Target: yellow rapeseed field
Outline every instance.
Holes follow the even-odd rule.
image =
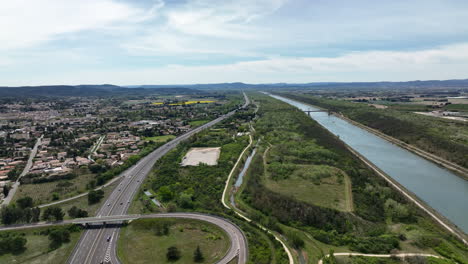
[[[172,106],[184,105],[197,104],[203,104],[212,103],[216,101],[204,100],[200,100],[202,101],[190,101],[174,103],[167,104],[167,105]],[[154,102],[151,104],[156,105],[163,105],[166,103],[162,102]]]

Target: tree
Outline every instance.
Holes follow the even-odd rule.
[[[164,200],[165,202],[169,201],[173,198],[173,194],[169,188],[170,187],[164,186],[159,189],[159,193],[163,202]]]
[[[55,200],[59,200],[59,198],[60,198],[58,193],[54,192],[53,194],[52,192],[52,200],[57,201]]]
[[[36,208],[32,208],[31,211],[32,213],[31,222],[39,222],[40,218],[40,208],[38,207],[34,207]]]
[[[85,210],[79,209],[78,207],[74,206],[68,210],[68,215],[72,218],[79,218],[86,217],[88,216],[88,212]]]
[[[88,204],[94,204],[99,202],[104,196],[104,191],[100,190],[96,190],[98,191],[91,190],[88,194]]]
[[[47,207],[43,214],[43,220],[47,221],[51,221],[54,217],[55,219],[55,221],[59,221],[63,220],[64,215],[65,215],[61,208],[59,207]]]
[[[27,242],[27,241],[23,236],[16,234],[9,233],[11,234],[5,233],[7,234],[1,234],[0,237],[0,255],[2,255],[8,253],[18,254],[26,249],[25,246]]]
[[[166,256],[168,261],[176,261],[181,258],[181,254],[177,247],[173,246],[172,246],[167,249],[167,253]]]
[[[203,262],[204,258],[199,246],[198,245],[194,253],[194,259],[193,257],[194,262],[199,263],[199,262]]]
[[[179,203],[180,207],[187,209],[189,209],[193,208],[192,194],[191,196],[190,194],[184,192],[184,193],[181,194],[179,198]]]
[[[60,207],[53,207],[53,212],[52,214],[56,220],[56,221],[60,221],[64,219],[63,218],[65,214]]]
[[[11,188],[11,186],[7,184],[7,185],[4,186],[3,191],[4,197],[7,197]]]
[[[23,217],[23,210],[22,210],[14,205],[4,206],[0,209],[0,214],[2,221],[3,224],[7,225],[16,223],[20,221]]]
[[[21,198],[16,201],[17,205],[22,209],[28,208],[33,206],[33,199],[31,197],[27,196],[22,198]]]
[[[63,228],[58,228],[49,232],[49,236],[48,237],[50,241],[49,248],[51,249],[55,249],[61,246],[63,244],[61,243],[66,243],[70,241],[70,232],[67,230]]]

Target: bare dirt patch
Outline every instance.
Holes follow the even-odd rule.
[[[187,153],[182,160],[181,165],[184,166],[196,166],[202,163],[209,165],[217,165],[221,150],[221,148],[219,147],[212,147],[210,148],[191,148]]]

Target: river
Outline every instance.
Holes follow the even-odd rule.
[[[428,204],[430,206],[448,219],[466,233],[468,233],[468,181],[441,167],[421,157],[391,143],[367,131],[333,115],[329,115],[325,112],[311,112],[310,116],[324,127],[337,136],[351,147],[369,160],[391,177]],[[269,95],[275,98],[290,104],[302,110],[319,110],[318,108],[302,103],[282,97],[274,95]]]
[[[244,176],[246,172],[249,167],[253,157],[254,156],[256,152],[256,147],[248,157],[241,172],[240,172],[234,185],[237,189],[238,188],[242,185],[243,179]]]

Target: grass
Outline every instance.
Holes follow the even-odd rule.
[[[298,235],[303,239],[304,243],[304,247],[299,250],[295,249],[296,253],[301,252],[306,260],[306,263],[317,263],[321,257],[321,253],[327,255],[331,248],[335,252],[353,252],[348,247],[344,246],[335,246],[326,244],[314,239],[311,235],[306,232],[305,231],[281,224],[281,228],[283,229],[285,234],[292,232],[296,233]]]
[[[402,258],[380,258],[374,257],[354,256],[336,256],[336,263],[339,264],[401,264],[417,263],[438,264],[451,264],[455,263],[448,260],[434,258],[428,257],[430,258],[423,258],[427,262],[417,262],[417,260],[410,261]],[[414,257],[410,259],[415,259]]]
[[[142,219],[133,222],[122,229],[118,244],[117,253],[122,263],[152,263],[156,260],[160,263],[175,263],[180,264],[189,263],[193,263],[193,254],[198,244],[199,245],[205,259],[203,263],[214,263],[222,258],[227,252],[230,246],[230,242],[225,232],[217,227],[211,224],[195,220],[185,219],[170,219],[171,224],[168,235],[157,236],[151,229],[151,225],[162,221],[166,221],[169,219]],[[181,258],[175,262],[167,262],[166,257],[167,247],[175,246],[181,251]]]
[[[102,189],[104,192],[104,196],[101,200],[100,202],[90,205],[88,203],[88,196],[86,195],[82,197],[66,202],[56,205],[58,206],[62,208],[62,209],[66,214],[64,218],[65,219],[71,219],[67,213],[70,208],[74,206],[87,211],[89,216],[95,216],[97,212],[99,209],[107,199],[110,194],[111,194],[115,187],[117,187],[120,181],[118,181]]]
[[[0,256],[0,263],[26,263],[31,264],[54,263],[66,263],[67,258],[71,253],[81,234],[81,232],[74,232],[70,234],[70,242],[64,244],[57,249],[50,251],[49,248],[49,240],[47,235],[40,235],[40,232],[48,229],[46,228],[36,228],[32,229],[28,229],[16,231],[15,232],[22,232],[27,240],[26,250],[18,255],[6,254]]]
[[[176,137],[173,135],[162,135],[164,136],[147,137],[146,137],[143,139],[155,142],[168,142],[166,141],[171,140]]]
[[[449,104],[451,105],[446,105],[444,108],[448,110],[463,111],[461,112],[465,111],[464,112],[468,111],[468,104]]]
[[[20,198],[28,196],[33,198],[35,205],[38,205],[51,202],[53,201],[52,193],[57,193],[59,196],[59,200],[75,196],[86,191],[86,185],[92,180],[97,176],[84,169],[81,169],[77,172],[78,176],[73,179],[69,180],[60,180],[51,182],[34,184],[22,184],[13,198],[13,202],[14,201]]]
[[[297,200],[324,207],[336,209],[342,211],[352,211],[352,195],[350,189],[350,181],[345,173],[337,168],[325,165],[297,165],[293,173],[287,179],[275,180],[271,179],[267,169],[265,171],[264,184],[270,190],[293,197]],[[280,155],[273,146],[269,153],[272,155]],[[265,154],[266,161],[266,169],[268,166],[268,160],[269,156]]]
[[[210,121],[208,120],[198,120],[194,121],[191,121],[189,122],[190,126],[195,127],[201,126],[202,125]]]

